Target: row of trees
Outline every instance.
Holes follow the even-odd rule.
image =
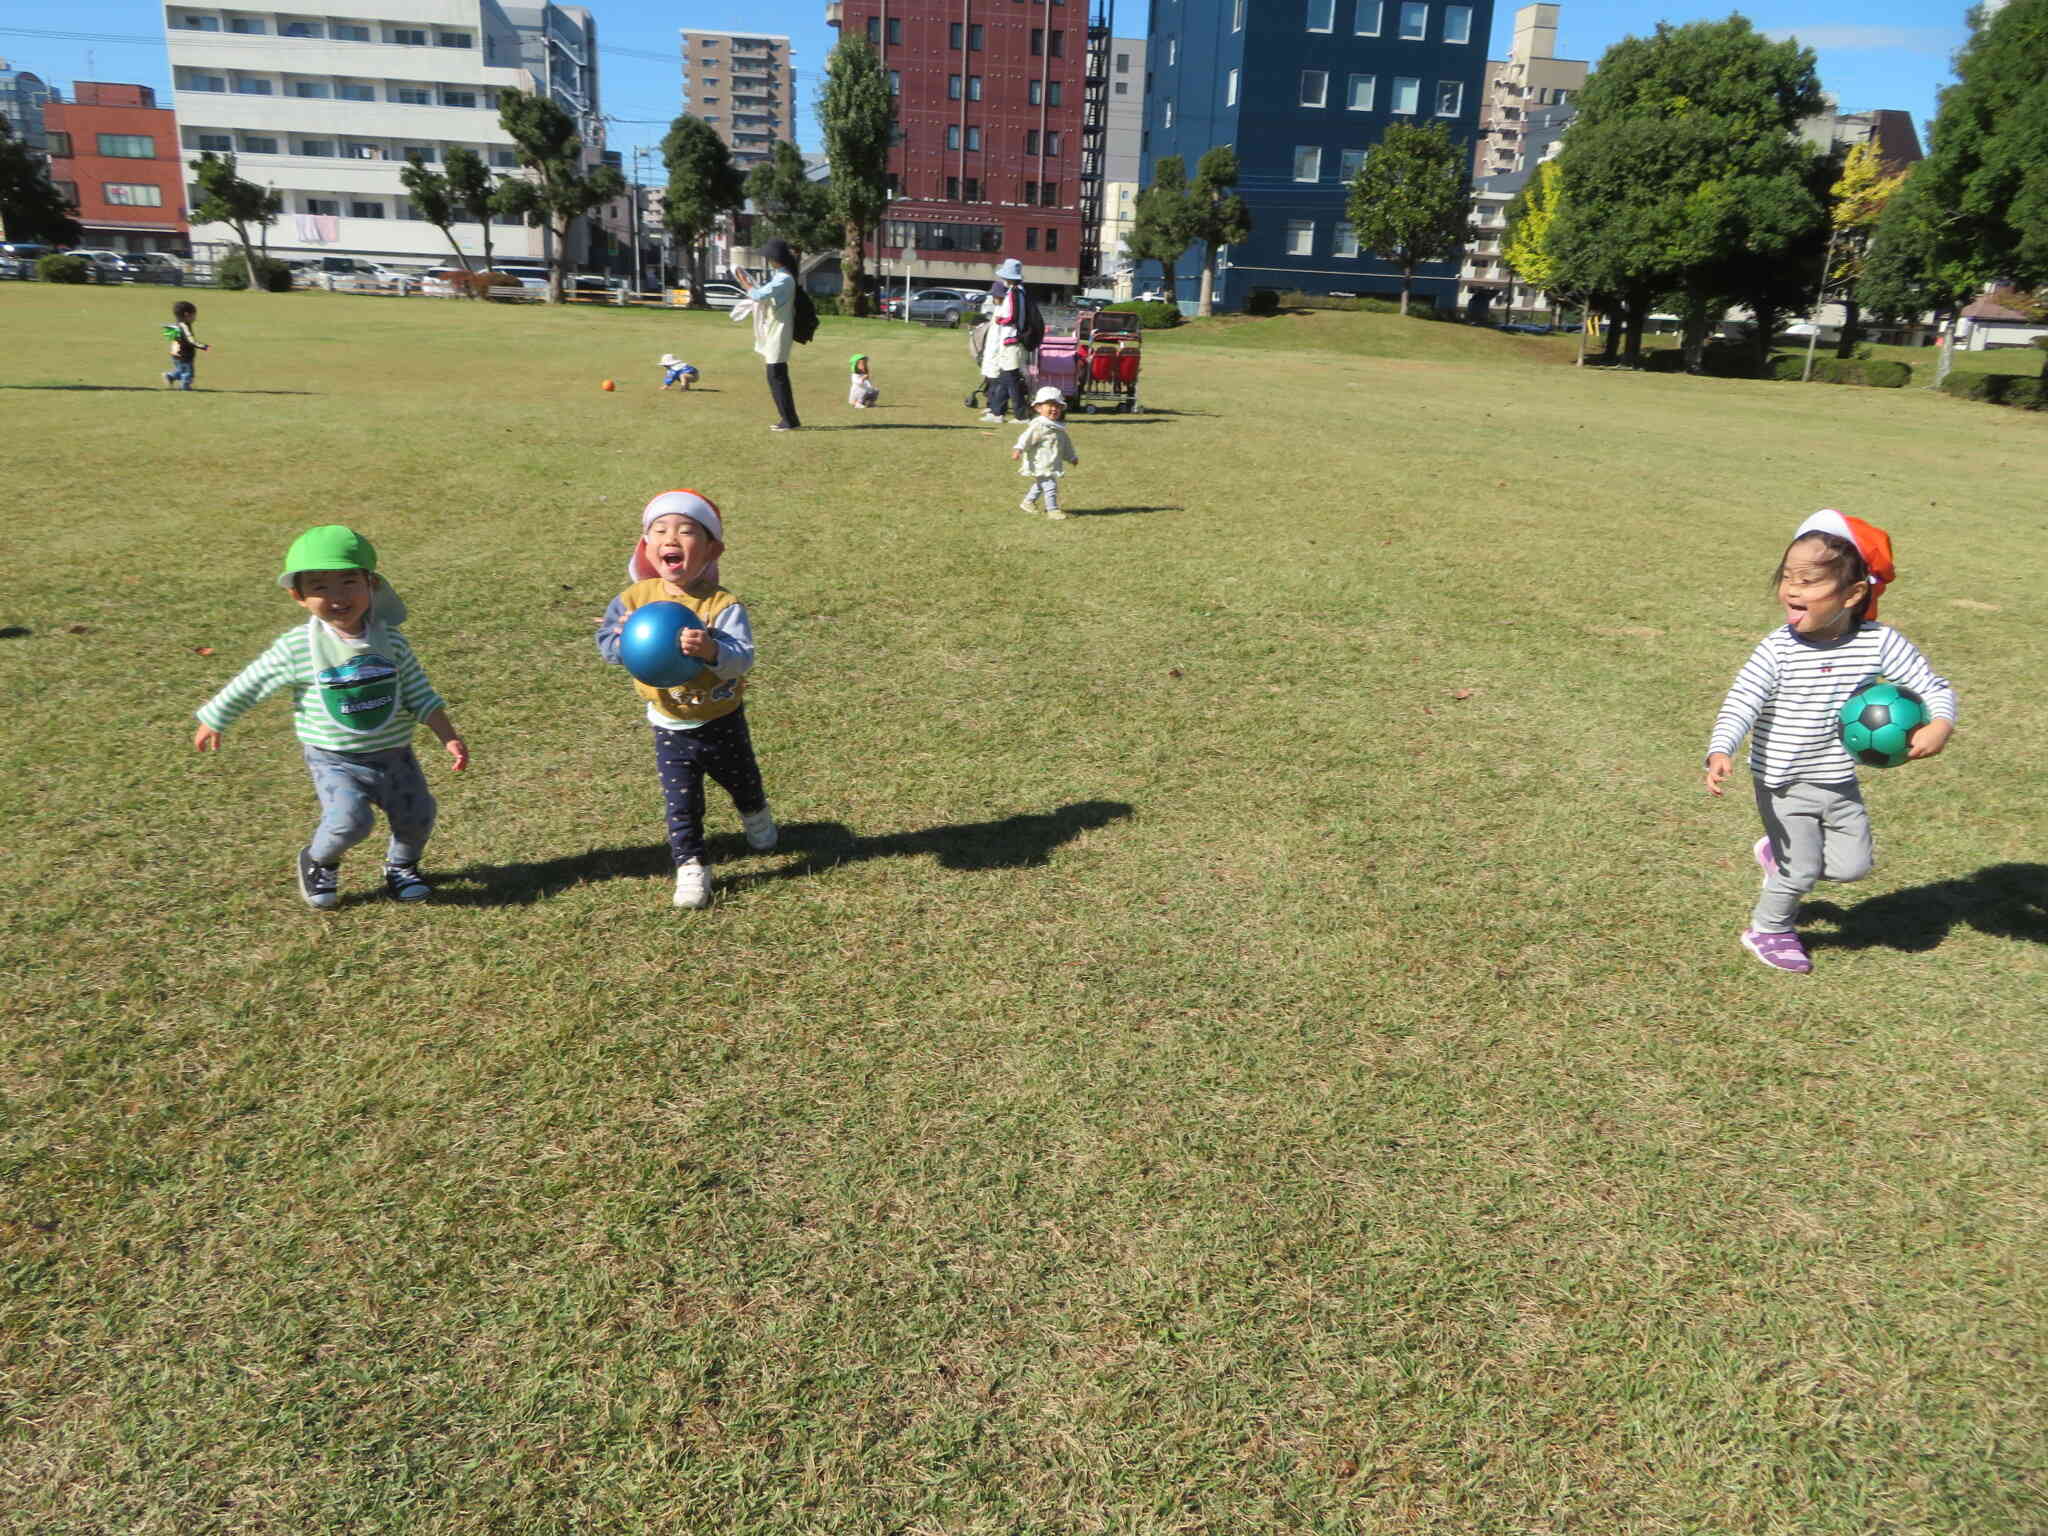
[[[1524,281],[1557,297],[1614,315],[1607,349],[1639,364],[1644,320],[1657,308],[1679,314],[1687,369],[1700,370],[1706,343],[1728,308],[1747,307],[1760,365],[1783,318],[1831,294],[1846,306],[1839,351],[1850,354],[1863,313],[1900,317],[1958,307],[1994,278],[2032,287],[2048,279],[2048,92],[2039,67],[2048,54],[2048,0],[2014,0],[2001,11],[1975,13],[1973,38],[1956,62],[1960,82],[1944,91],[1929,157],[1906,173],[1888,175],[1875,145],[1857,145],[1842,156],[1819,151],[1799,135],[1800,121],[1824,110],[1813,54],[1793,40],[1771,41],[1742,18],[1657,28],[1651,37],[1626,39],[1608,51],[1578,96],[1578,114],[1554,161],[1543,164],[1511,205],[1503,259]]]

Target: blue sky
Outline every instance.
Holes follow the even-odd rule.
[[[1924,136],[1941,86],[1951,80],[1950,58],[1966,39],[1965,6],[1952,0],[1860,0],[1762,0],[1741,10],[1756,26],[1775,35],[1795,35],[1816,50],[1823,84],[1848,111],[1882,107],[1909,110]],[[590,0],[601,42],[601,94],[612,123],[608,143],[623,150],[656,143],[679,105],[679,27],[758,30],[792,37],[805,116],[799,133],[808,149],[817,143],[809,112],[818,72],[836,36],[824,23],[824,0],[754,0],[750,3],[655,4],[648,0]],[[78,78],[153,84],[167,101],[169,80],[162,41],[162,6],[145,0],[68,0],[62,8],[10,6],[0,14],[0,56],[59,84],[67,93]],[[1732,6],[1630,3],[1626,0],[1560,0],[1560,54],[1595,61],[1608,46],[1630,33],[1648,33],[1661,18],[1675,23],[1726,16]],[[1512,30],[1513,0],[1498,0],[1491,56],[1502,57]],[[1127,0],[1116,8],[1119,35],[1143,33],[1143,0]],[[1253,0],[1253,4],[1295,6],[1300,0]]]

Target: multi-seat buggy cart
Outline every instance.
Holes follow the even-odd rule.
[[[1071,407],[1089,413],[1107,410],[1129,413],[1138,409],[1137,386],[1141,363],[1141,334],[1135,314],[1097,311],[1080,313],[1073,336],[1045,336],[1037,352],[1037,385],[1059,387]]]

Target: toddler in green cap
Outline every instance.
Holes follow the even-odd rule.
[[[375,809],[383,809],[391,830],[384,871],[386,891],[401,901],[420,900],[432,890],[417,868],[436,817],[436,804],[411,744],[416,722],[423,721],[451,754],[456,772],[468,765],[467,749],[402,633],[405,606],[376,570],[376,552],[369,540],[343,525],[309,529],[290,546],[278,581],[310,617],[287,632],[199,710],[194,745],[201,753],[219,749],[225,729],[246,710],[280,688],[292,689],[295,727],[323,814],[310,842],[296,859],[300,893],[309,906],[323,910],[337,906],[340,858],[373,829]]]
[[[849,360],[850,377],[849,394],[849,404],[857,408],[869,408],[876,404],[879,394],[878,386],[872,375],[867,354],[857,352]]]

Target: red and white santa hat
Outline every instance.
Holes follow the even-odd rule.
[[[1819,533],[1833,536],[1851,543],[1862,557],[1868,573],[1869,596],[1865,611],[1866,617],[1875,618],[1880,594],[1895,578],[1895,567],[1888,533],[1874,525],[1832,509],[1824,509],[1813,514],[1800,524],[1794,535],[1794,542],[1810,534]]]
[[[663,573],[647,554],[644,535],[653,522],[664,516],[682,516],[698,523],[717,541],[724,542],[722,517],[715,505],[702,494],[690,489],[675,489],[658,494],[645,505],[641,514],[642,538],[637,541],[628,563],[628,580],[635,582],[659,577]],[[718,567],[715,561],[703,574],[715,583],[718,579]]]

